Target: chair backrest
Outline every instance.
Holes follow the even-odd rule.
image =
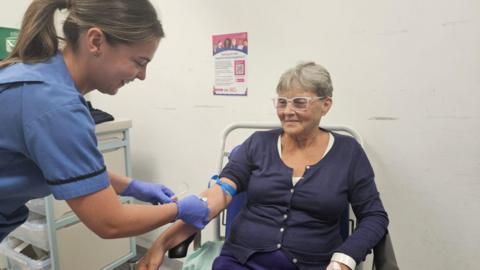
[[[379,270],[399,270],[399,267],[395,257],[393,245],[391,240],[390,233],[387,231],[383,238],[380,241],[373,249],[374,256],[373,267],[372,269]]]

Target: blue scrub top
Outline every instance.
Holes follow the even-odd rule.
[[[15,228],[25,221],[29,211],[24,205],[28,200],[46,196],[52,193],[56,199],[67,200],[99,191],[109,186],[109,180],[103,158],[97,147],[94,122],[90,114],[85,100],[75,86],[65,64],[62,53],[59,53],[47,61],[35,64],[27,64],[19,63],[0,69],[0,232],[0,240]]]

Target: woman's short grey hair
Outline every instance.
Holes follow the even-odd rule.
[[[322,97],[332,97],[333,88],[329,72],[322,66],[317,64],[313,62],[306,62],[298,64],[296,67],[290,69],[283,73],[281,77],[277,86],[277,94],[285,92],[289,90],[297,89],[301,89],[306,91],[310,91],[314,92],[317,96]]]

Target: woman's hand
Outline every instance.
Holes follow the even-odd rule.
[[[333,261],[332,260],[328,266],[327,266],[326,270],[352,270],[351,268],[344,264],[339,262]]]
[[[163,242],[162,244],[159,238],[152,246],[145,255],[141,258],[137,264],[136,269],[139,270],[157,270],[161,265],[164,259],[165,253],[166,251],[164,247]]]

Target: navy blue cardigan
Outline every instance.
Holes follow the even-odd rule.
[[[248,203],[236,217],[231,227],[231,232],[223,247],[230,252],[241,262],[245,262],[254,252],[265,252],[282,249],[292,261],[296,262],[300,269],[318,269],[327,265],[334,252],[342,252],[354,258],[357,263],[365,259],[366,254],[384,236],[388,223],[388,218],[381,201],[374,180],[374,173],[365,153],[359,144],[351,137],[334,133],[334,144],[325,157],[317,163],[307,166],[302,179],[294,187],[292,183],[293,170],[285,165],[280,158],[277,148],[277,139],[283,130],[278,129],[267,131],[258,131],[248,138],[231,156],[221,175],[234,181],[238,187],[238,192],[248,191]],[[354,233],[343,242],[340,233],[339,223],[343,212],[350,202],[359,223]]]

